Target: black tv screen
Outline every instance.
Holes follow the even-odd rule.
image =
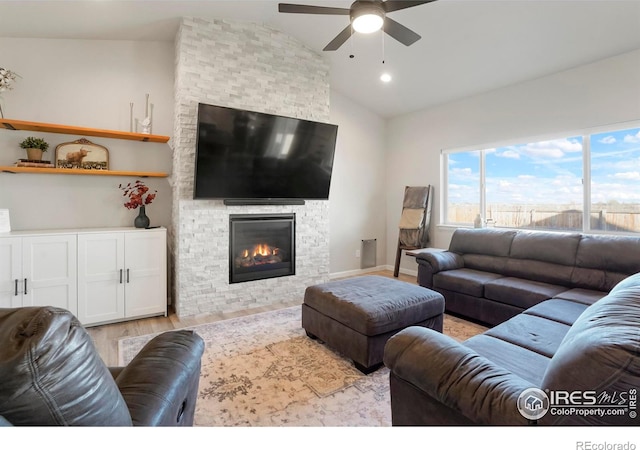
[[[328,199],[338,126],[330,124],[200,103],[198,109],[194,199]]]

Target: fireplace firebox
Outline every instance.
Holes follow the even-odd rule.
[[[291,275],[295,275],[295,214],[272,214],[268,215],[254,214],[247,215],[230,215],[229,274],[229,283],[235,283],[244,282]]]

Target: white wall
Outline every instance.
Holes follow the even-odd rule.
[[[129,131],[129,102],[134,102],[134,117],[143,118],[146,92],[150,94],[150,102],[154,104],[152,133],[171,136],[173,125],[173,96],[174,52],[172,43],[120,41],[24,39],[0,38],[0,65],[20,74],[13,90],[1,93],[4,118],[125,131]],[[58,228],[120,226],[132,226],[137,212],[125,209],[118,184],[136,180],[129,177],[78,176],[0,173],[0,208],[9,208],[13,230]],[[171,145],[86,137],[91,141],[109,148],[110,169],[171,172]],[[84,136],[6,130],[0,129],[0,165],[12,165],[18,158],[26,158],[25,152],[17,145],[27,136],[43,137],[50,145],[44,159],[54,159],[56,145],[76,140]],[[144,182],[158,191],[158,198],[146,209],[153,225],[170,226],[171,192],[166,178],[147,178]]]
[[[440,150],[445,149],[496,143],[507,140],[533,137],[541,135],[625,122],[640,119],[640,50],[638,50],[559,73],[397,118],[389,121],[387,139],[387,260],[391,265],[395,257],[395,244],[397,237],[394,227],[398,220],[404,185],[433,184],[436,188],[432,225],[433,247],[448,247],[452,230],[435,226],[440,220],[439,210],[441,189],[440,170]],[[401,267],[406,271],[416,270],[415,260],[404,255]]]
[[[331,122],[338,125],[338,135],[330,195],[330,272],[334,275],[361,269],[360,258],[355,256],[355,251],[361,248],[361,240],[366,239],[377,239],[377,265],[386,265],[386,198],[385,175],[385,121],[374,113],[360,106],[336,91],[331,91]]]

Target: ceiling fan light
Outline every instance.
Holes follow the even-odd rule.
[[[366,34],[372,33],[381,29],[383,24],[383,18],[380,14],[374,13],[367,13],[358,16],[354,18],[352,23],[353,29],[357,32],[361,33]]]

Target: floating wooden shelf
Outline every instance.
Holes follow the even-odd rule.
[[[27,173],[50,174],[75,175],[108,176],[122,176],[145,177],[167,177],[168,173],[158,172],[120,171],[108,170],[69,169],[55,168],[26,167],[0,166],[0,171],[10,173]]]
[[[147,142],[164,143],[168,142],[170,136],[155,135],[108,130],[72,126],[35,122],[7,119],[0,119],[0,124],[5,128],[11,130],[22,130],[64,134],[78,135],[100,137],[128,140]]]

